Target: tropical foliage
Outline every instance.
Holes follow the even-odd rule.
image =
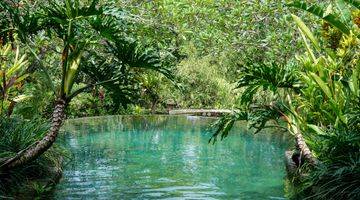
[[[300,150],[300,162],[298,162],[298,173],[309,175],[299,176],[292,180],[297,186],[293,198],[306,199],[358,199],[360,145],[359,128],[359,117],[360,113],[359,106],[360,95],[359,90],[360,77],[359,52],[359,25],[357,20],[359,16],[358,3],[354,1],[340,1],[335,4],[331,4],[325,9],[316,5],[309,5],[305,2],[295,1],[287,6],[305,10],[323,19],[322,36],[319,40],[307,25],[296,15],[292,16],[302,37],[307,50],[306,55],[298,55],[296,63],[280,64],[276,63],[248,64],[241,67],[241,74],[237,86],[245,89],[241,97],[242,106],[240,108],[243,114],[236,113],[221,119],[214,125],[217,129],[213,137],[214,141],[220,135],[224,138],[228,133],[235,120],[248,120],[251,127],[255,128],[257,132],[269,126],[280,126],[295,136],[299,143],[299,137],[304,136],[308,145],[312,152]],[[255,94],[261,94],[266,97],[259,99],[259,95],[254,98]],[[340,36],[333,37],[333,34],[340,34]]]
[[[298,148],[292,152],[292,158],[296,165],[296,173],[290,180],[294,187],[289,197],[301,199],[359,199],[360,127],[360,38],[360,3],[356,0],[316,1],[239,1],[169,0],[165,1],[57,0],[2,0],[0,4],[0,144],[0,195],[10,191],[11,185],[25,179],[42,179],[54,168],[61,166],[62,159],[66,154],[64,150],[53,145],[65,118],[100,115],[125,114],[164,113],[169,102],[179,108],[233,108],[234,112],[221,118],[213,125],[214,134],[210,142],[227,137],[236,121],[246,120],[256,134],[266,128],[277,128],[294,136]],[[46,187],[37,185],[38,191],[46,191]],[[39,170],[45,173],[36,175]]]
[[[108,90],[113,102],[114,109],[118,108],[121,103],[124,107],[135,97],[136,85],[140,82],[136,79],[147,69],[156,71],[171,79],[171,74],[155,49],[151,49],[147,44],[141,44],[132,37],[126,34],[128,24],[130,24],[131,18],[119,8],[101,5],[95,0],[86,5],[86,2],[68,0],[63,2],[54,2],[45,3],[37,8],[29,3],[19,5],[20,2],[5,1],[0,3],[1,9],[7,11],[2,15],[7,22],[1,36],[1,42],[6,44],[2,49],[1,75],[2,79],[1,90],[1,114],[6,119],[1,129],[15,137],[20,136],[25,138],[20,140],[10,140],[6,143],[6,139],[11,139],[8,134],[2,134],[2,144],[6,145],[2,150],[0,168],[2,173],[7,175],[17,169],[31,165],[46,153],[51,152],[47,150],[52,146],[56,139],[65,116],[65,111],[72,99],[81,93],[100,85]],[[34,71],[40,70],[45,74],[47,83],[53,91],[52,96],[54,108],[51,119],[51,126],[46,134],[35,128],[29,133],[24,135],[17,129],[10,133],[11,128],[6,125],[17,119],[11,116],[15,105],[23,95],[19,90],[15,92],[15,86],[22,88],[22,84],[28,84],[32,78],[25,80],[28,75],[35,75]],[[34,57],[34,62],[28,66],[24,56],[19,57],[19,49],[16,50],[15,59],[11,59],[11,50],[16,42],[21,42],[28,47],[30,52]],[[44,66],[43,60],[46,60],[46,56],[52,56],[56,58],[53,64],[58,67],[52,69],[53,75]],[[40,49],[36,53],[36,42],[44,42],[50,44],[44,49]],[[19,117],[19,124],[15,123],[15,127],[21,127],[24,122]],[[22,145],[17,148],[14,142],[17,142]],[[36,132],[36,137],[30,136]],[[42,123],[34,122],[39,125]],[[31,123],[36,119],[32,119]]]
[[[185,108],[189,107],[196,108],[231,108],[236,102],[232,89],[239,72],[238,64],[250,59],[254,62],[266,60],[271,61],[290,60],[297,51],[302,48],[301,42],[296,35],[296,30],[289,26],[290,15],[283,1],[229,1],[225,0],[215,1],[206,1],[198,0],[194,1],[184,0],[176,1],[172,0],[166,1],[122,1],[118,3],[143,17],[147,22],[146,26],[136,29],[141,35],[148,35],[147,39],[162,49],[167,50],[179,64],[175,66],[174,72],[181,90],[177,90],[166,84],[160,87],[162,101],[173,100],[180,107]],[[214,76],[201,74],[208,69],[212,72],[216,71]]]

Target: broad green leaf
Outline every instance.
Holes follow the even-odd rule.
[[[349,82],[349,86],[351,91],[355,96],[359,96],[359,86],[360,88],[359,81],[360,81],[359,78],[359,72],[360,66],[358,67],[354,70],[350,80]]]
[[[16,102],[20,102],[30,98],[33,96],[29,95],[25,95],[21,94],[23,95],[19,95],[13,98],[12,100]]]
[[[13,66],[8,69],[6,73],[8,75],[6,76],[11,76],[17,73],[19,73],[28,62],[26,59],[25,61],[26,57],[24,54],[20,59],[21,60],[15,60],[15,62]]]
[[[288,5],[288,6],[296,8],[301,9],[310,13],[324,20],[341,31],[343,33],[347,35],[350,34],[350,29],[342,22],[338,19],[336,15],[332,14],[326,14],[326,11],[322,10],[324,9],[320,7],[314,4],[314,5],[309,6],[306,2],[299,1],[295,1],[289,4]]]
[[[330,89],[324,81],[318,76],[314,73],[310,73],[310,74],[313,79],[322,90],[329,99],[330,99],[334,98],[332,96],[331,90]]]
[[[9,52],[11,50],[11,46],[12,45],[8,44],[7,45],[3,47],[2,51],[1,56],[6,56]]]
[[[313,62],[314,63],[316,62],[316,58],[312,50],[311,49],[311,48],[308,43],[306,39],[306,37],[300,28],[299,29],[301,35],[306,48],[309,54],[309,55]]]
[[[351,20],[351,14],[348,8],[346,7],[345,2],[344,0],[337,0],[336,3],[336,5],[339,11],[340,11],[341,17],[344,22],[347,22]]]
[[[329,4],[325,11],[324,15],[326,16],[327,15],[332,13],[333,11],[332,4]]]
[[[292,14],[293,15],[291,15],[297,25],[301,30],[309,39],[314,45],[317,50],[320,51],[320,48],[319,43],[315,37],[310,30],[301,19],[297,16]]]
[[[358,0],[343,0],[346,2],[350,4],[355,7],[355,8],[360,9],[360,1]]]
[[[7,70],[9,71],[6,71],[6,76],[12,76],[19,72],[24,65],[25,64],[27,63],[22,63],[18,64],[20,63],[15,63],[12,67]]]
[[[80,64],[82,53],[83,52],[77,52],[75,56],[71,62],[71,63],[67,71],[65,76],[64,89],[65,94],[69,95],[71,91],[71,89],[76,78],[76,74],[78,73],[78,69]]]
[[[326,135],[326,132],[325,132],[320,129],[321,128],[313,124],[307,124],[308,127],[314,131],[319,135]]]

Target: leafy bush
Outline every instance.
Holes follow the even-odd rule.
[[[236,100],[236,94],[234,90],[235,84],[229,82],[226,78],[225,72],[221,68],[211,57],[206,57],[200,58],[194,57],[183,60],[177,67],[177,75],[180,79],[182,90],[178,97],[175,101],[180,102],[182,107],[199,108],[231,108],[235,104]]]

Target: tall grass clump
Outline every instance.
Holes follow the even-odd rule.
[[[62,163],[64,157],[67,153],[64,149],[57,145],[54,145],[50,150],[45,152],[40,158],[23,167],[17,168],[10,171],[0,171],[0,196],[18,197],[28,192],[31,193],[37,192],[40,188],[44,191],[48,190],[53,183],[61,175]],[[45,134],[48,129],[49,124],[40,119],[29,121],[18,118],[0,117],[0,162],[16,155],[34,143]]]

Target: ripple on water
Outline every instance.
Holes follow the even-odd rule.
[[[212,119],[207,119],[196,117],[149,117],[145,118],[137,117],[118,117],[111,117],[80,120],[75,120],[66,124],[65,129],[68,133],[64,135],[63,142],[66,147],[71,150],[74,156],[72,161],[65,169],[63,178],[53,194],[56,199],[283,199],[283,179],[285,174],[282,155],[288,145],[287,139],[281,135],[261,134],[256,136],[249,134],[240,126],[233,130],[230,138],[212,145],[208,144],[208,140],[211,135],[206,132],[207,125]]]

